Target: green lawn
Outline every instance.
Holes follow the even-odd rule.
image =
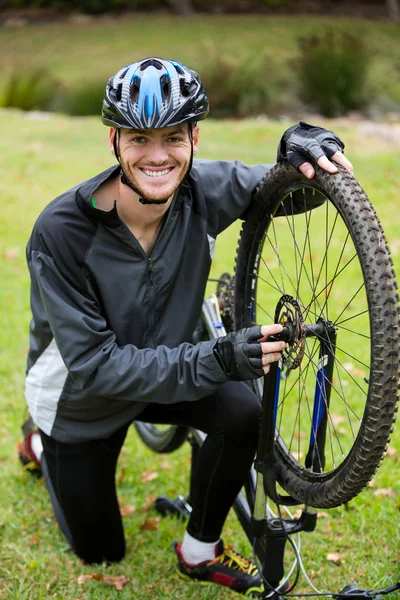
[[[83,566],[74,556],[58,531],[44,485],[23,472],[17,460],[15,449],[24,412],[23,390],[29,316],[29,279],[25,265],[24,248],[32,226],[40,210],[56,195],[114,163],[107,145],[107,130],[94,118],[70,118],[1,110],[2,124],[0,150],[2,211],[0,217],[0,265],[3,281],[0,290],[2,343],[0,349],[0,536],[1,540],[0,597],[19,600],[54,598],[69,600],[110,599],[226,599],[234,597],[228,591],[188,584],[180,580],[174,572],[175,559],[169,546],[172,540],[181,538],[185,526],[178,521],[162,520],[155,531],[144,531],[140,527],[153,511],[141,511],[148,498],[160,494],[174,495],[187,490],[189,463],[188,447],[168,457],[155,456],[143,447],[131,431],[120,461],[118,492],[122,503],[137,508],[124,518],[127,541],[127,555],[121,564],[107,568]],[[348,506],[326,511],[319,520],[316,533],[302,535],[302,557],[307,572],[319,590],[336,592],[352,581],[362,587],[382,587],[399,580],[399,526],[400,486],[399,482],[400,430],[397,426],[392,438],[390,455],[385,460],[375,478],[375,482]],[[325,122],[345,139],[347,156],[354,162],[356,175],[376,207],[397,263],[400,244],[397,214],[400,182],[396,147],[368,137],[354,126]],[[265,121],[217,122],[210,120],[201,126],[201,157],[237,159],[250,163],[273,161],[279,138],[286,124]],[[239,225],[221,235],[212,272],[214,276],[232,270]],[[80,574],[125,575],[130,581],[120,592],[100,581],[77,582]],[[227,524],[223,537],[247,554],[249,549],[233,516]],[[150,468],[159,475],[148,483],[140,483],[141,474]],[[341,555],[337,564],[326,559],[331,551]],[[302,590],[310,592],[303,577]],[[123,45],[116,29],[114,39]],[[137,29],[138,35],[144,35],[144,26]]]

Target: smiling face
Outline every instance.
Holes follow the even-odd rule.
[[[188,123],[176,126],[146,130],[120,129],[119,154],[122,167],[127,178],[138,192],[149,201],[159,201],[171,198],[176,190],[183,181],[190,163],[191,153],[191,143]],[[193,129],[193,153],[197,153],[199,138],[198,128],[196,125]],[[110,144],[113,152],[113,142],[116,129],[110,129]]]

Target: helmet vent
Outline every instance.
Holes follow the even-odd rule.
[[[174,63],[173,63],[176,70],[180,75],[184,75],[184,71],[178,64]]]
[[[192,82],[188,82],[184,80],[181,79],[180,82],[181,93],[184,97],[188,97],[191,93],[196,87],[196,85]]]
[[[121,81],[123,78],[124,80],[124,78],[129,70],[129,65],[123,72],[120,76]]]
[[[142,64],[140,68],[140,71],[143,71],[149,67],[152,66],[159,70],[161,70],[163,69],[163,65],[158,61],[154,59],[149,59]]]
[[[133,102],[137,102],[139,96],[140,78],[135,76],[134,75],[132,82],[130,93],[131,98]]]
[[[167,75],[163,75],[160,80],[160,84],[162,93],[163,100],[167,99],[169,97],[170,93],[170,81]]]
[[[116,94],[116,99],[119,103],[121,101],[122,93],[122,83],[119,83],[117,87]]]

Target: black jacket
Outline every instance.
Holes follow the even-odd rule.
[[[32,316],[26,385],[26,397],[33,420],[45,433],[63,442],[75,442],[106,437],[139,414],[148,402],[165,403],[196,400],[210,393],[226,379],[213,354],[214,341],[191,344],[192,335],[200,314],[215,240],[218,234],[243,214],[249,203],[255,186],[268,170],[267,166],[248,167],[238,162],[195,160],[188,180],[177,192],[151,254],[147,256],[131,232],[120,219],[116,209],[104,212],[93,207],[90,200],[95,189],[104,181],[117,174],[119,167],[113,167],[67,192],[50,203],[38,218],[27,247],[27,258],[31,276],[31,298]]]

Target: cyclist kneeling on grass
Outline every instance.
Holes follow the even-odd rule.
[[[43,470],[58,522],[75,553],[87,563],[122,560],[126,549],[115,485],[116,463],[132,420],[190,426],[208,434],[200,451],[191,500],[192,511],[182,543],[175,545],[180,573],[191,578],[221,584],[249,596],[259,594],[264,587],[256,566],[222,544],[220,535],[228,513],[254,459],[260,415],[259,401],[244,381],[264,376],[272,362],[279,360],[284,342],[268,342],[268,336],[282,330],[279,324],[255,326],[215,340],[190,344],[199,317],[217,235],[243,214],[252,199],[253,189],[270,168],[266,165],[247,166],[237,161],[193,160],[199,145],[199,122],[208,115],[208,101],[198,74],[178,62],[151,57],[123,68],[107,83],[101,121],[110,128],[109,146],[119,163],[58,197],[43,210],[34,227],[27,250],[31,282],[32,317],[26,386],[26,397],[31,416],[19,447],[21,462],[33,461]],[[338,170],[329,158],[351,170],[351,165],[342,154],[343,144],[332,132],[300,122],[286,132],[279,147],[278,160],[287,159],[309,177],[314,176],[313,162],[331,172]]]

